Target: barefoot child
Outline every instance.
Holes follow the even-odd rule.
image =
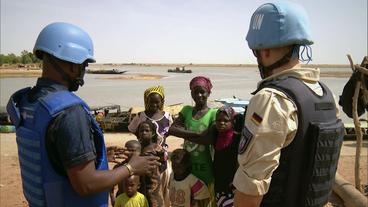
[[[116,199],[116,201],[114,207],[149,207],[148,202],[145,196],[139,192],[137,191],[140,186],[140,177],[136,175],[131,175],[131,176],[127,178],[124,182],[124,184],[125,192],[119,195]]]
[[[146,176],[142,177],[142,184],[140,190],[147,198],[151,207],[153,206],[157,206],[161,207],[170,205],[169,199],[168,186],[169,179],[163,180],[167,177],[161,175],[165,172],[167,172],[167,169],[165,169],[161,166],[157,167],[151,175]],[[141,122],[138,128],[138,139],[141,144],[142,148],[142,155],[154,155],[160,157],[160,163],[165,163],[167,162],[165,154],[165,151],[161,145],[157,144],[157,134],[155,133],[156,129],[156,125],[149,120],[144,120],[146,121]],[[168,183],[164,187],[163,183]]]
[[[191,167],[190,154],[184,149],[177,149],[172,152],[171,158],[173,170],[173,173],[171,174],[169,186],[171,206],[174,207],[182,207],[203,206],[207,206],[210,197],[208,189],[204,182],[200,180],[195,176],[191,172]]]
[[[161,179],[160,175],[161,175],[159,167],[155,167],[157,168],[151,171],[152,173],[146,175],[142,177],[142,186],[139,190],[147,197],[149,204],[150,207],[156,207],[169,206],[169,203],[164,203],[164,201],[163,190],[167,190],[166,189],[162,189]],[[163,150],[161,146],[156,143],[152,143],[142,149],[142,156],[148,156],[152,155],[162,157],[163,155]]]
[[[194,132],[199,133],[204,131],[215,121],[216,109],[209,108],[207,104],[207,100],[210,95],[212,87],[211,81],[207,78],[202,76],[197,76],[191,80],[190,85],[191,95],[195,103],[195,107],[189,106],[184,106],[178,117],[170,128],[170,134],[180,137],[186,137],[188,132]],[[211,206],[214,206],[215,201],[214,196],[214,179],[212,161],[210,150],[210,145],[204,145],[185,140],[184,147],[191,155],[192,169],[192,173],[200,179],[205,182],[210,191],[211,199]],[[200,137],[197,139],[205,139]]]

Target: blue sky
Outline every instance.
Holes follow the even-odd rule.
[[[245,40],[251,15],[258,6],[269,1],[259,0],[111,0],[104,1],[88,0],[1,0],[1,41],[0,54],[12,53],[19,54],[23,50],[32,51],[37,36],[43,27],[52,22],[61,21],[77,24],[88,32],[94,41],[95,51],[95,57],[98,63],[213,63],[244,64],[256,62]],[[359,63],[367,52],[367,0],[292,0],[304,6],[309,15],[315,44],[311,46],[314,54],[312,63],[349,64],[345,54],[351,54],[355,62]]]

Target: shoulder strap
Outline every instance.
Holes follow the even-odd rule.
[[[85,108],[89,110],[88,106],[87,105],[84,101],[74,94],[68,91],[61,91],[53,93],[52,93],[44,97],[43,97],[39,100],[42,105],[46,108],[51,116],[54,116],[64,109],[74,105],[80,104],[81,105]]]

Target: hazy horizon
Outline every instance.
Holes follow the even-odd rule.
[[[36,39],[39,33],[47,24],[60,21],[72,23],[78,25],[89,33],[94,43],[95,58],[98,63],[166,63],[177,64],[181,63],[206,64],[256,64],[256,60],[248,46],[245,39],[248,29],[251,16],[257,7],[269,1],[263,0],[250,1],[238,0],[229,1],[217,0],[186,1],[174,0],[143,0],[139,1],[129,0],[124,1],[118,0],[103,1],[91,0],[87,2],[79,0],[36,0],[32,1],[20,0],[0,0],[1,17],[0,54],[6,54],[13,53],[19,55],[22,50],[32,51]],[[359,63],[367,53],[367,0],[348,1],[344,0],[328,0],[324,1],[316,0],[305,1],[301,0],[289,0],[300,4],[306,9],[310,19],[313,39],[315,43],[312,47],[313,53],[313,64],[350,64],[345,54],[351,54],[354,62]]]

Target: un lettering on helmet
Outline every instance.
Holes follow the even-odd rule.
[[[256,49],[273,48],[291,45],[309,45],[313,44],[309,22],[307,14],[303,7],[291,2],[279,2],[275,3],[266,3],[257,8],[255,12],[253,13],[246,38],[250,49]]]
[[[264,15],[262,14],[256,14],[254,17],[252,25],[252,29],[255,30],[259,30],[261,27]]]

